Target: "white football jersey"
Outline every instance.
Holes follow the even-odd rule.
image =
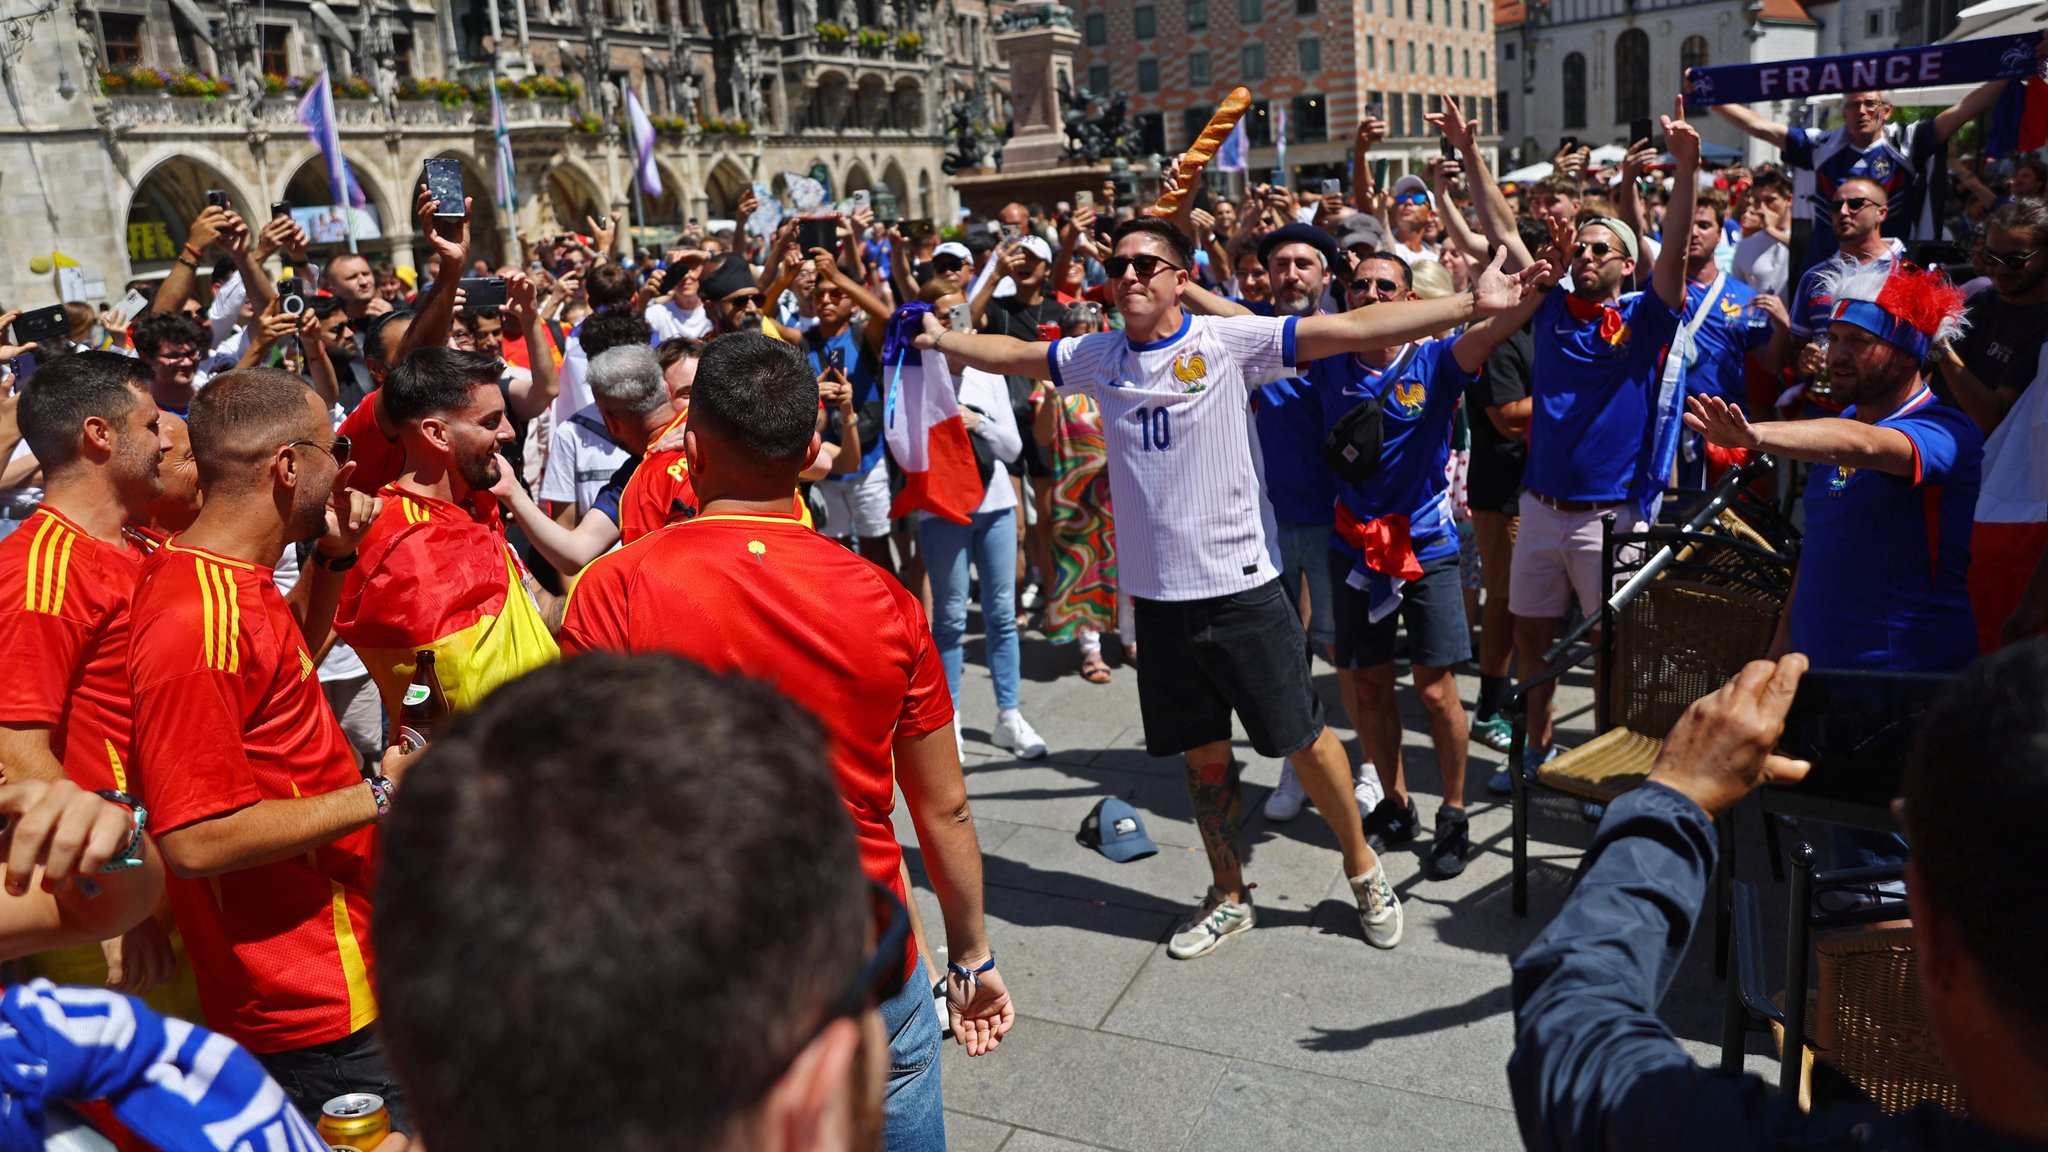
[[[1255,388],[1295,374],[1295,317],[1208,317],[1187,313],[1177,334],[1152,343],[1133,343],[1120,331],[1055,341],[1047,352],[1056,387],[1089,391],[1099,406],[1107,445],[1119,585],[1134,596],[1167,601],[1202,599],[1242,592],[1278,577],[1274,515],[1266,498],[1251,408]]]

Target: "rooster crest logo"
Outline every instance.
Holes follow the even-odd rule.
[[[1202,382],[1206,376],[1206,361],[1200,353],[1176,358],[1173,369],[1173,376],[1187,387],[1186,392],[1193,393],[1201,391],[1207,386]]]
[[[1426,397],[1426,389],[1421,381],[1412,379],[1400,382],[1393,389],[1391,394],[1395,405],[1404,416],[1412,417],[1420,414],[1423,409]]]

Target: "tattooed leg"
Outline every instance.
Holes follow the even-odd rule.
[[[1184,754],[1184,765],[1195,816],[1212,868],[1213,883],[1233,900],[1242,900],[1244,893],[1240,834],[1243,815],[1243,804],[1239,765],[1234,761],[1228,741],[1203,746]]]

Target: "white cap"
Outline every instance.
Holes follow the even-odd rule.
[[[1018,240],[1017,246],[1023,250],[1031,253],[1041,260],[1049,263],[1052,258],[1052,251],[1048,244],[1042,237],[1035,235],[1025,235]]]
[[[1413,174],[1408,174],[1402,176],[1395,181],[1391,190],[1392,195],[1397,199],[1403,195],[1411,193],[1418,193],[1426,196],[1430,193],[1427,184],[1419,177]]]
[[[971,262],[973,258],[971,251],[963,244],[956,241],[949,241],[940,244],[934,249],[933,256],[947,255]]]

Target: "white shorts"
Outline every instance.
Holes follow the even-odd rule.
[[[825,515],[819,527],[822,533],[835,539],[887,537],[890,531],[889,510],[892,498],[886,464],[878,462],[865,476],[843,480],[832,478],[820,480],[813,489],[823,496]]]
[[[1560,512],[1525,490],[1520,499],[1520,520],[1511,563],[1509,601],[1516,616],[1552,619],[1564,616],[1570,597],[1575,595],[1581,612],[1591,617],[1609,592],[1601,587],[1603,517],[1613,514],[1616,532],[1632,532],[1640,526],[1631,504],[1624,503],[1581,512]]]

